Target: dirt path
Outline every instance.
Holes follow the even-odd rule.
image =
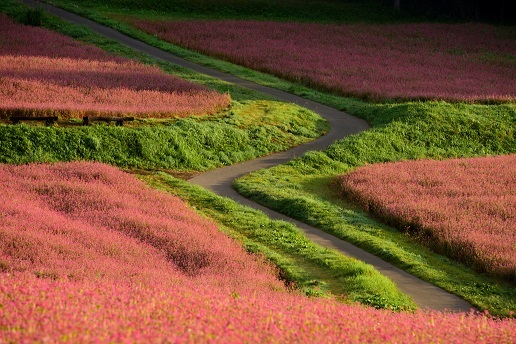
[[[327,120],[331,126],[330,132],[326,135],[307,144],[299,146],[284,152],[207,172],[190,179],[190,182],[204,187],[220,195],[228,197],[238,202],[260,210],[264,212],[274,219],[279,219],[291,222],[304,230],[307,236],[313,241],[325,247],[335,249],[345,254],[359,259],[372,265],[382,273],[392,279],[398,286],[400,290],[413,298],[420,308],[438,310],[469,311],[472,307],[464,300],[439,288],[421,280],[361,249],[324,232],[257,204],[239,195],[231,186],[234,179],[256,170],[287,162],[309,150],[320,150],[325,148],[336,140],[370,128],[366,122],[330,107],[275,89],[259,85],[233,76],[229,74],[213,70],[190,62],[134,39],[114,30],[97,23],[58,8],[30,0],[22,0],[26,5],[41,5],[47,11],[72,23],[88,26],[96,32],[106,37],[117,41],[131,48],[155,57],[234,84],[270,95],[280,100],[298,104],[319,114]]]

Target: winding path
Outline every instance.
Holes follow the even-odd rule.
[[[307,108],[319,114],[329,122],[331,129],[329,133],[311,142],[280,153],[210,171],[197,176],[188,181],[204,187],[222,196],[228,197],[238,202],[260,210],[267,214],[274,219],[279,219],[291,222],[304,230],[308,238],[320,245],[337,250],[349,256],[354,257],[372,265],[383,274],[392,279],[397,285],[401,291],[412,297],[418,306],[423,309],[459,311],[469,311],[472,307],[466,301],[435,286],[421,280],[361,249],[313,227],[262,206],[239,195],[231,186],[234,179],[256,170],[269,167],[286,162],[310,150],[321,150],[337,140],[368,129],[368,124],[364,121],[328,106],[293,95],[286,92],[253,83],[243,79],[190,62],[130,37],[110,28],[61,9],[32,0],[21,0],[26,4],[32,6],[41,6],[47,11],[72,23],[86,26],[98,33],[110,39],[115,40],[131,48],[159,59],[164,60],[225,81],[272,96],[280,100],[297,104]]]

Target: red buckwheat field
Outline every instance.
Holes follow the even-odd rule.
[[[170,42],[248,67],[344,95],[373,100],[393,99],[431,99],[472,102],[513,101],[516,96],[516,72],[511,58],[516,52],[516,42],[495,27],[479,24],[398,24],[386,25],[364,24],[341,25],[308,23],[288,23],[235,20],[215,21],[154,21],[132,20],[134,26]]]
[[[240,245],[223,234],[214,223],[200,217],[176,197],[151,189],[128,174],[103,164],[74,162],[49,165],[41,164],[18,166],[0,165],[0,249],[0,316],[1,342],[27,343],[36,341],[105,342],[366,342],[378,343],[388,341],[400,343],[436,342],[456,343],[463,342],[508,343],[515,339],[516,331],[512,320],[496,320],[480,315],[431,312],[397,313],[341,303],[330,299],[312,299],[287,290],[277,278],[274,270],[261,259],[247,254]]]
[[[0,16],[0,35],[2,39],[0,46],[0,117],[7,117],[11,114],[35,115],[58,114],[63,118],[79,117],[99,113],[107,113],[117,115],[133,114],[139,117],[182,117],[196,115],[213,114],[227,107],[231,101],[229,95],[216,92],[167,74],[155,67],[147,66],[118,57],[113,56],[93,46],[86,46],[66,37],[45,29],[17,24],[5,16]]]
[[[469,264],[481,271],[485,271],[512,280],[516,280],[516,257],[515,253],[516,239],[516,155],[438,161],[424,160],[372,165],[360,168],[339,178],[342,193],[368,210],[415,236],[431,247],[447,255]]]
[[[275,343],[516,344],[516,28],[500,10],[513,9],[508,1],[490,1],[294,0],[80,0],[0,0],[0,344],[59,343]]]

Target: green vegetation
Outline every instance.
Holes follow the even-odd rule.
[[[507,315],[516,308],[516,289],[511,285],[474,272],[457,263],[429,251],[393,228],[379,223],[340,198],[332,186],[335,176],[347,172],[361,165],[411,159],[431,158],[435,159],[516,153],[516,105],[512,104],[490,106],[440,103],[430,103],[382,104],[365,104],[348,108],[352,112],[359,111],[373,124],[373,129],[337,142],[322,152],[311,152],[284,165],[250,174],[238,180],[235,184],[238,191],[260,203],[315,226],[365,249],[419,277],[464,298],[479,308],[489,310],[492,314]]]
[[[403,19],[400,13],[396,11],[390,6],[386,6],[379,1],[369,0],[360,1],[356,0],[339,1],[331,0],[284,0],[280,1],[262,0],[175,0],[152,2],[141,0],[112,0],[108,2],[99,0],[86,0],[81,2],[81,9],[87,9],[107,15],[126,15],[151,18],[190,19],[246,19],[288,21],[295,20],[299,21],[320,22],[388,22]],[[47,2],[65,7],[76,7],[75,2],[68,0],[52,0]]]
[[[317,136],[317,132],[313,126],[313,115],[298,108],[293,115],[296,120],[304,116],[307,124],[312,123],[312,130],[297,123],[290,126],[287,122],[283,126],[251,124],[249,119],[240,119],[238,115],[230,114],[210,120],[201,121],[193,119],[184,119],[160,124],[131,127],[120,127],[100,124],[89,127],[78,126],[60,127],[48,127],[28,125],[0,125],[0,161],[4,163],[53,162],[58,161],[91,160],[108,163],[123,167],[172,169],[201,171],[250,159],[276,151],[280,151],[307,140],[309,135]]]
[[[37,8],[35,9],[31,9],[26,12],[26,15],[24,20],[24,24],[34,26],[41,26],[41,19],[43,12],[41,8]]]
[[[358,302],[380,308],[395,310],[412,310],[416,308],[415,304],[397,289],[393,282],[381,274],[371,266],[352,258],[347,257],[335,251],[323,248],[313,243],[305,237],[301,230],[286,222],[271,220],[263,213],[212,193],[162,172],[138,176],[150,185],[174,194],[185,200],[202,214],[216,221],[223,230],[230,236],[241,242],[249,252],[262,254],[272,261],[280,268],[282,277],[288,282],[292,282],[309,296],[345,295],[343,300]]]

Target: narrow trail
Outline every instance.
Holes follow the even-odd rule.
[[[50,13],[75,24],[87,26],[96,32],[110,39],[115,40],[133,49],[147,54],[153,57],[176,64],[225,81],[272,96],[280,100],[300,105],[317,113],[323,117],[329,122],[331,129],[325,136],[306,144],[291,149],[287,151],[206,172],[189,180],[191,183],[202,186],[222,196],[228,197],[240,203],[262,211],[272,218],[288,221],[303,229],[309,239],[322,246],[337,250],[349,256],[354,257],[372,265],[383,274],[395,282],[401,291],[412,297],[418,306],[422,309],[457,311],[469,311],[473,307],[464,300],[416,277],[351,244],[339,239],[320,230],[267,208],[245,198],[236,192],[232,187],[233,180],[250,172],[284,163],[310,150],[322,150],[335,141],[344,137],[369,129],[368,125],[364,120],[356,118],[333,108],[283,91],[256,84],[246,80],[190,62],[123,34],[115,30],[56,7],[33,0],[20,0],[26,4],[32,6],[41,6]]]

